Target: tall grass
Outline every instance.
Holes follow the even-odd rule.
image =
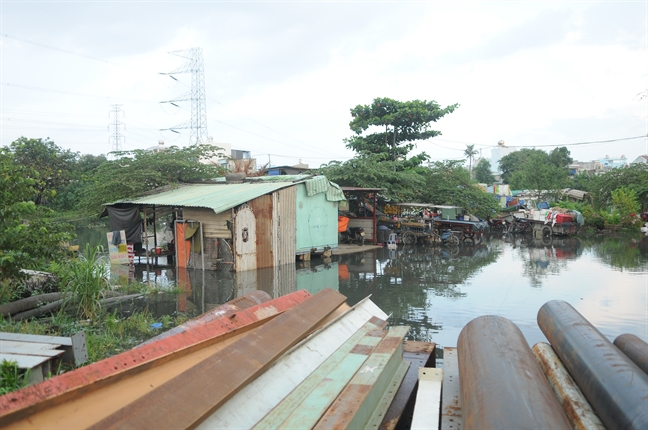
[[[73,308],[77,316],[81,318],[93,318],[101,312],[101,301],[104,297],[104,293],[109,287],[109,266],[100,255],[98,246],[93,248],[86,244],[85,252],[76,259],[69,260],[57,267],[57,271],[61,280],[60,291],[69,293],[62,309]]]
[[[3,359],[0,365],[0,395],[3,395],[7,393],[21,389],[28,385],[29,373],[29,369],[25,372],[20,371],[16,362]]]

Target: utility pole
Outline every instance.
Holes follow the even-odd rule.
[[[109,143],[112,144],[112,151],[122,151],[122,142],[125,142],[125,137],[121,135],[122,125],[125,130],[125,125],[121,122],[120,118],[123,117],[123,112],[121,108],[122,104],[116,104],[112,106],[112,110],[109,114],[109,116],[112,116],[113,122],[107,126],[110,132],[112,128],[112,134],[109,138]]]
[[[168,129],[164,129],[178,133],[178,129],[190,129],[190,144],[209,143],[206,121],[206,106],[205,97],[204,66],[202,52],[202,48],[192,48],[190,49],[170,52],[170,54],[178,56],[187,60],[183,65],[171,72],[161,74],[170,76],[172,79],[177,80],[173,75],[183,73],[191,73],[191,88],[189,92],[175,99],[161,102],[162,103],[169,103],[178,106],[176,102],[191,101],[191,117],[189,121],[186,121]]]

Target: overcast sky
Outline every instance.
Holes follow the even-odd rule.
[[[203,49],[208,133],[216,143],[229,143],[233,149],[249,150],[260,164],[293,165],[301,161],[315,167],[333,160],[345,161],[354,155],[342,141],[353,134],[349,129],[350,109],[378,98],[434,100],[443,106],[459,103],[459,108],[433,125],[443,136],[417,144],[417,151],[426,151],[434,160],[462,159],[467,144],[473,144],[486,158],[500,139],[510,146],[536,147],[549,150],[556,146],[617,139],[613,142],[568,146],[574,159],[583,161],[624,155],[631,160],[648,152],[647,139],[616,140],[648,135],[648,98],[639,96],[648,89],[648,2],[532,2],[440,2],[229,2],[7,1],[1,1],[1,145],[8,145],[19,136],[51,138],[58,146],[85,154],[106,154],[113,149],[110,141],[111,105],[120,104],[124,114],[123,150],[150,148],[163,139],[167,145],[188,146],[190,130],[162,131],[189,120],[192,108],[187,101],[174,106],[160,102],[177,98],[190,90],[190,74],[177,75],[178,82],[162,74],[183,66],[183,59],[168,52],[196,47]]]

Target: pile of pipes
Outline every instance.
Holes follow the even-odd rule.
[[[461,411],[464,429],[521,429],[528,428],[565,429],[648,429],[648,344],[632,334],[621,335],[612,343],[569,304],[562,301],[551,301],[542,306],[538,314],[538,325],[551,344],[539,343],[530,348],[518,327],[507,319],[496,316],[482,316],[469,322],[459,335],[457,350],[460,379]]]

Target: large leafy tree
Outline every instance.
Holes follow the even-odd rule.
[[[593,196],[593,204],[598,209],[607,208],[613,204],[612,192],[618,189],[624,188],[634,191],[642,208],[648,208],[648,165],[636,163],[624,168],[616,168],[602,174],[593,177],[589,189]]]
[[[491,166],[490,162],[486,159],[482,158],[475,167],[474,171],[475,179],[480,183],[493,184],[495,180],[494,176],[491,171]]]
[[[430,157],[424,152],[407,159],[408,154],[416,147],[414,142],[440,135],[440,131],[431,130],[431,124],[457,108],[458,104],[451,105],[443,108],[434,101],[416,100],[403,102],[387,98],[377,98],[369,105],[359,105],[351,110],[352,120],[349,125],[355,135],[345,140],[346,146],[360,154],[371,154],[378,155],[381,161],[391,161],[393,170],[399,168],[397,160],[404,160],[400,167],[406,169],[420,165]]]
[[[56,195],[57,190],[67,185],[70,179],[70,170],[76,159],[77,153],[62,149],[49,139],[20,137],[9,146],[9,151],[13,158],[13,162],[26,168],[26,172],[33,181],[32,186],[33,194],[29,197],[38,205],[47,204]]]
[[[425,178],[425,186],[421,189],[419,201],[429,203],[444,205],[454,205],[463,207],[471,213],[483,218],[494,215],[498,208],[498,202],[490,195],[477,186],[470,178],[470,174],[463,164],[463,160],[447,160],[447,161],[431,163],[428,167],[418,169],[419,173]]]
[[[554,199],[558,198],[559,190],[566,187],[569,182],[568,173],[566,168],[557,166],[550,160],[550,155],[543,151],[539,150],[522,150],[523,156],[522,163],[515,168],[510,177],[509,183],[512,188],[520,190],[531,190],[541,199],[553,198]]]
[[[132,198],[159,187],[177,184],[182,182],[203,181],[222,176],[227,172],[225,168],[210,160],[223,156],[220,148],[212,145],[202,144],[181,148],[172,146],[163,151],[156,152],[145,150],[122,151],[113,153],[117,158],[100,164],[89,179],[90,183],[84,194],[83,201],[83,208],[90,213],[97,214],[104,203],[108,203],[125,198]]]
[[[4,281],[8,279],[15,279],[20,278],[22,274],[21,269],[43,269],[49,261],[60,258],[64,253],[61,243],[72,239],[71,226],[67,224],[51,222],[46,216],[51,212],[46,208],[37,206],[31,197],[37,193],[35,186],[38,182],[35,178],[38,174],[30,167],[15,163],[15,155],[9,148],[0,148],[0,217],[0,287],[4,288]]]
[[[368,188],[383,188],[382,196],[388,200],[407,201],[414,199],[418,192],[425,184],[424,178],[415,171],[402,168],[402,161],[397,161],[398,168],[394,171],[392,163],[384,161],[379,154],[367,154],[367,155],[355,157],[345,162],[333,161],[326,165],[321,166],[317,171],[332,181],[342,186],[350,186]]]

